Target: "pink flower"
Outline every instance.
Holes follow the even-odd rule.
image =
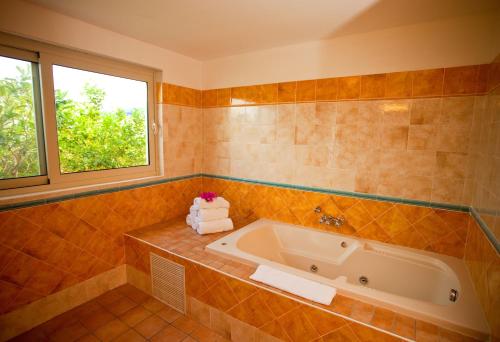
[[[213,192],[202,192],[200,195],[201,198],[208,202],[211,202],[218,197],[217,193]]]

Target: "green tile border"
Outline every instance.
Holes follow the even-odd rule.
[[[481,217],[480,214],[475,208],[471,207],[470,209],[471,215],[476,221],[483,231],[496,250],[497,254],[500,254],[500,244],[493,233],[488,226]]]
[[[283,188],[307,191],[344,196],[388,202],[413,205],[442,209],[464,212],[469,212],[470,208],[467,206],[439,203],[427,201],[422,201],[400,198],[370,194],[355,192],[343,191],[317,187],[312,187],[297,185],[256,180],[244,178],[239,178],[227,176],[222,176],[202,173],[202,177],[228,180],[248,183],[253,184],[257,184]]]
[[[500,253],[500,245],[492,232],[487,225],[482,219],[476,209],[466,206],[448,204],[426,201],[422,201],[400,198],[353,192],[316,187],[312,187],[283,183],[272,182],[218,175],[201,173],[198,173],[189,175],[169,178],[165,178],[147,182],[91,191],[83,192],[44,199],[1,205],[0,206],[0,212],[10,210],[52,203],[62,202],[61,201],[115,192],[119,191],[128,190],[172,182],[177,181],[202,177],[227,180],[275,187],[289,189],[307,191],[365,199],[404,204],[412,205],[470,213],[484,232],[498,253]]]
[[[130,190],[138,188],[173,182],[176,181],[201,177],[202,176],[201,172],[196,174],[169,178],[164,178],[152,181],[128,185],[96,190],[89,191],[53,197],[45,199],[36,200],[16,203],[3,205],[0,205],[0,212],[10,210],[17,209],[39,205],[61,202],[61,201],[85,197],[109,193],[126,190]]]

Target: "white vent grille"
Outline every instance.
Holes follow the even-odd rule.
[[[186,313],[185,278],[185,271],[184,266],[178,264],[150,252],[152,288],[152,292],[153,296],[178,311],[184,314]]]

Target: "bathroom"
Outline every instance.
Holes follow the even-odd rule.
[[[493,0],[232,1],[228,0],[108,1],[9,0],[0,2],[0,341],[473,341],[500,341],[500,2]]]

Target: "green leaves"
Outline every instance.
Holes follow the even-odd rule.
[[[17,68],[18,74],[16,78],[6,78],[0,79],[0,179],[32,176],[39,175],[40,171],[39,166],[33,95],[33,88],[30,67],[28,63],[25,68]]]
[[[67,93],[56,89],[55,100],[61,173],[68,173],[148,165],[147,137],[147,117],[145,111],[134,108],[128,113],[121,109],[110,112],[103,111],[103,104],[106,95],[104,90],[94,85],[86,84],[83,90],[84,100],[78,102],[70,98]],[[0,79],[0,179],[40,175],[32,80],[30,65],[25,68],[17,68],[18,75],[14,78]]]
[[[61,173],[68,173],[128,167],[148,164],[147,153],[147,140],[146,117],[145,113],[138,109],[133,109],[129,115],[122,109],[118,109],[113,112],[104,112],[102,106],[105,96],[105,92],[96,86],[87,84],[83,89],[84,101],[78,102],[68,99],[67,94],[57,90],[56,97],[56,108],[61,169]]]

